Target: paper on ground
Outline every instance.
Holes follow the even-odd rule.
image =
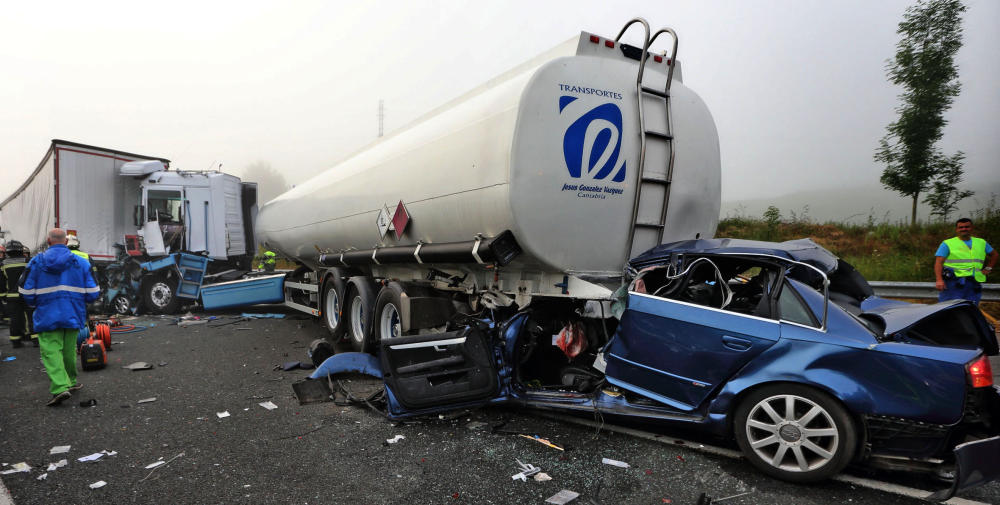
[[[602,463],[618,467],[625,468],[629,468],[630,466],[629,464],[621,461],[615,460],[608,458],[603,458]]]
[[[28,472],[33,468],[31,467],[24,462],[20,462],[12,465],[11,469],[0,472],[0,475],[6,475],[15,473]]]
[[[62,467],[63,467],[69,464],[68,463],[67,459],[62,459],[57,462],[49,464],[46,470],[48,472],[50,472]]]
[[[97,489],[103,487],[108,484],[104,481],[102,480],[96,482],[89,485],[90,489]]]
[[[263,407],[268,410],[273,410],[277,408],[277,405],[270,401],[265,401],[258,404],[262,407]]]
[[[35,479],[40,481],[46,479],[48,474],[46,473],[44,473],[40,475]]]
[[[71,447],[70,445],[65,445],[63,446],[55,446],[50,449],[50,455],[59,454],[69,452],[69,451]]]
[[[115,451],[109,451],[106,450],[79,458],[78,459],[79,462],[83,462],[96,461],[106,455],[109,456],[113,456],[118,453]]]
[[[218,412],[217,415],[218,418],[223,418],[231,416],[229,415],[231,414],[227,411],[223,411],[225,412]]]
[[[386,442],[391,444],[395,443],[406,438],[402,435],[397,435],[390,439],[387,439]]]

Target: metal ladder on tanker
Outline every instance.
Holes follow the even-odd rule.
[[[643,252],[661,243],[663,238],[669,201],[674,163],[674,141],[671,118],[670,99],[670,88],[676,60],[678,41],[676,33],[668,28],[662,28],[651,37],[648,23],[643,18],[636,18],[626,24],[615,39],[616,45],[632,24],[640,22],[646,32],[640,58],[636,86],[640,140],[639,168],[636,179],[636,186],[625,259],[631,259],[634,254]],[[669,69],[663,90],[644,85],[644,72],[650,45],[663,33],[669,33],[673,39],[673,49],[667,61]],[[662,103],[665,121],[663,131],[647,129],[645,110],[647,96],[657,104]],[[651,142],[665,145],[667,164],[662,174],[646,166],[647,150]]]

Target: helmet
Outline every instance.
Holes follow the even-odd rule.
[[[7,243],[6,248],[7,254],[14,256],[23,256],[26,252],[26,248],[20,242],[15,240],[12,240]]]
[[[72,234],[67,234],[67,247],[71,249],[79,249],[80,243],[76,235]]]

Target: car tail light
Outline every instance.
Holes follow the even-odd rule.
[[[977,359],[967,364],[966,367],[970,382],[973,388],[986,387],[992,386],[993,382],[991,365],[987,355],[982,355]]]

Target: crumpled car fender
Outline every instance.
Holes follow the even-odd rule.
[[[323,378],[329,375],[350,372],[362,373],[380,379],[383,377],[380,363],[376,357],[368,353],[352,352],[347,352],[334,355],[327,359],[310,375],[310,379],[314,379]]]

